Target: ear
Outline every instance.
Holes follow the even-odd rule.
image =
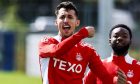
[[[109,38],[109,45],[111,45],[111,38]]]
[[[55,25],[57,25],[57,21],[55,20],[54,24],[55,22]]]
[[[80,20],[77,20],[76,23],[76,27],[80,25]]]

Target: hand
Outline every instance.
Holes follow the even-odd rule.
[[[88,32],[88,38],[90,38],[94,36],[95,32],[95,30],[93,26],[88,26],[84,28],[88,29],[87,30]]]
[[[117,73],[118,75],[117,84],[127,84],[127,78],[124,72],[120,69],[118,69]]]

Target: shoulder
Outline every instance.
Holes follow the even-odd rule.
[[[42,37],[40,41],[43,42],[48,42],[51,37],[50,37],[46,35]]]
[[[90,44],[82,41],[79,43],[81,47],[82,46],[83,48],[87,48],[95,50],[95,47],[94,49],[93,45]]]
[[[126,62],[131,61],[131,65],[134,66],[136,66],[140,68],[140,61],[139,61],[132,57],[128,56],[127,57],[126,61],[128,61]],[[129,60],[128,59],[129,57]],[[131,59],[132,60],[130,60],[130,59]]]
[[[140,62],[128,54],[124,57],[126,62],[127,63],[133,65],[139,65],[140,67]]]
[[[135,59],[134,58],[132,65],[132,67],[139,71],[140,69],[140,61],[139,61]]]
[[[45,36],[42,37],[40,41],[40,43],[45,43],[54,42],[55,40],[53,37],[45,35]]]
[[[140,61],[139,61],[135,59],[133,59],[133,65],[139,66],[140,68]]]
[[[80,42],[80,46],[81,48],[80,49],[84,52],[88,53],[89,55],[95,56],[99,56],[99,55],[96,50],[93,46],[93,45],[90,44],[85,42]],[[94,54],[95,55],[93,55],[93,54]]]

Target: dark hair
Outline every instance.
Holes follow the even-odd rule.
[[[73,3],[74,2],[66,1],[65,2],[61,2],[56,8],[55,10],[55,14],[58,15],[58,10],[62,9],[60,8],[65,8],[67,10],[74,10],[77,17],[78,17],[78,11],[76,7]]]
[[[130,37],[131,40],[132,38],[132,31],[131,30],[127,25],[123,24],[118,24],[114,26],[113,26],[111,30],[110,29],[109,38],[111,38],[112,31],[116,28],[120,27],[128,30]]]

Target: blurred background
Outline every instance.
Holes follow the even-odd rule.
[[[66,0],[0,0],[0,80],[2,84],[26,84],[41,84],[41,80],[39,67],[38,56],[38,43],[41,38],[45,35],[53,36],[57,34],[57,29],[54,24],[55,18],[54,10],[58,3],[62,2],[63,1],[68,1]],[[86,39],[84,40],[94,45],[97,50],[97,51],[101,56],[101,58],[105,58],[109,56],[111,51],[110,47],[108,44],[108,35],[110,28],[114,25],[121,23],[128,25],[132,30],[133,34],[133,41],[131,47],[129,51],[131,56],[138,60],[140,60],[140,53],[139,55],[140,47],[140,37],[139,39],[140,33],[140,0],[68,0],[71,1],[76,5],[79,10],[79,19],[81,20],[81,24],[80,25],[77,29],[78,30],[83,26],[88,25],[92,25],[94,26],[96,30],[96,34],[94,38],[90,39]]]

